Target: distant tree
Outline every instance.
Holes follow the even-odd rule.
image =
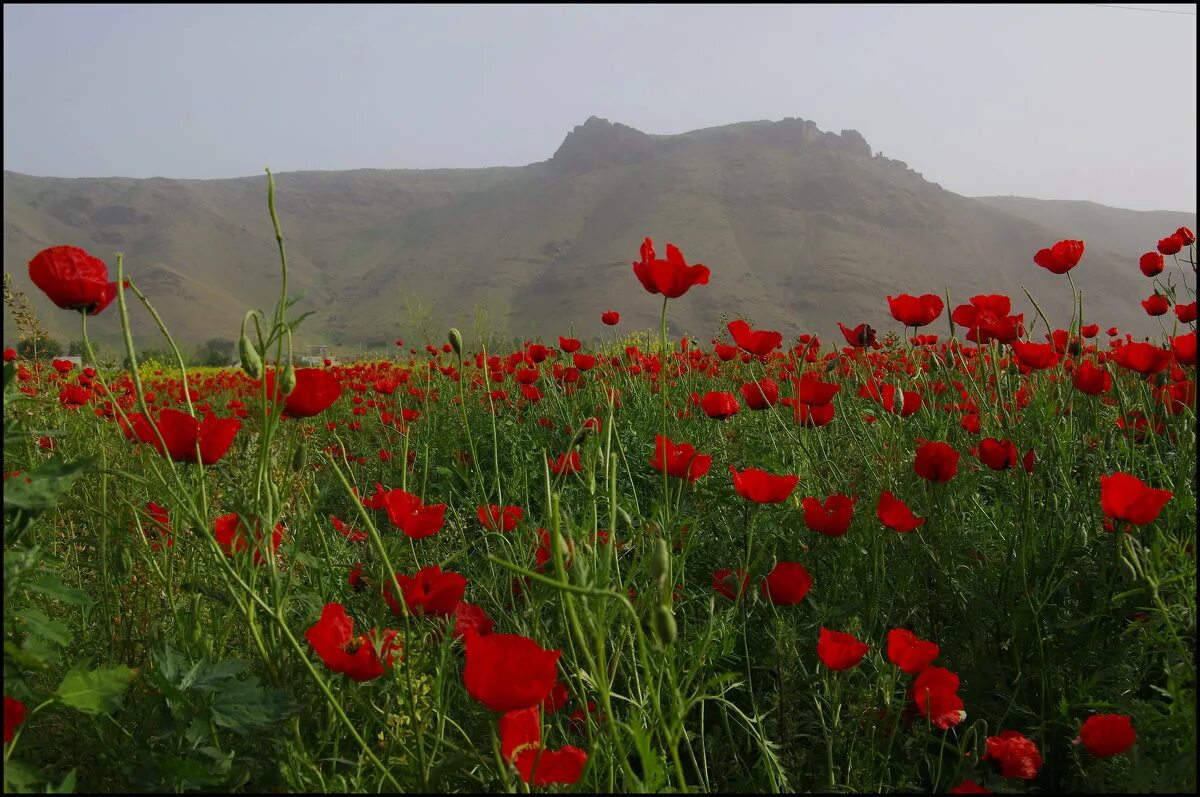
[[[76,340],[69,341],[67,355],[70,356],[78,356],[82,357],[84,354],[84,347],[82,341]]]
[[[38,340],[27,338],[19,342],[16,348],[19,355],[27,359],[35,359],[35,352],[37,359],[48,360],[62,355],[62,347],[59,342],[51,338],[45,338]]]
[[[196,359],[198,365],[210,367],[220,367],[228,364],[232,361],[235,344],[232,340],[221,338],[212,338],[205,342]]]

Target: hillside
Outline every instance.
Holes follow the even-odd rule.
[[[448,326],[488,328],[502,337],[575,333],[586,338],[604,333],[598,314],[609,308],[621,311],[623,331],[656,327],[661,301],[641,290],[629,267],[644,236],[652,236],[662,254],[667,241],[678,243],[688,260],[710,266],[713,280],[672,306],[672,330],[708,338],[717,333],[722,312],[795,335],[808,330],[835,336],[837,320],[892,329],[885,295],[950,290],[955,304],[978,292],[1006,293],[1031,312],[1020,286],[1027,286],[1058,325],[1066,325],[1070,294],[1064,280],[1033,265],[1033,252],[1062,238],[1083,237],[1089,248],[1075,275],[1091,318],[1148,332],[1152,329],[1138,304],[1150,288],[1131,259],[1182,223],[1195,224],[1187,214],[1142,214],[1085,203],[1047,203],[1055,212],[1038,211],[1038,200],[964,197],[944,190],[901,162],[876,156],[858,132],[828,133],[801,119],[741,123],[671,136],[653,136],[593,117],[570,132],[552,159],[523,167],[461,170],[370,170],[277,174],[279,215],[287,241],[291,292],[305,294],[296,311],[315,310],[298,335],[300,343],[329,343],[346,351],[386,346],[396,337],[442,336]],[[215,337],[234,338],[246,308],[273,306],[278,294],[278,261],[266,206],[266,176],[223,180],[41,178],[4,172],[4,264],[61,340],[78,337],[75,318],[52,308],[28,281],[26,262],[43,247],[70,242],[114,263],[117,251],[124,251],[127,273],[145,290],[179,338],[192,343]],[[109,310],[89,327],[103,341],[117,338],[117,314]],[[134,318],[139,337],[154,346],[152,321],[140,308]]]

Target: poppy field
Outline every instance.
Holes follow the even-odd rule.
[[[1074,299],[1072,318],[1046,319],[1033,297],[952,297],[931,285],[884,297],[897,326],[886,333],[846,318],[837,340],[753,326],[753,308],[726,307],[731,320],[705,341],[671,334],[670,309],[699,291],[720,291],[721,265],[688,263],[685,244],[632,243],[628,289],[662,297],[660,329],[623,330],[619,306],[594,319],[589,333],[489,350],[452,329],[444,341],[396,341],[395,352],[370,361],[297,368],[292,339],[304,316],[287,291],[287,251],[271,184],[268,206],[281,261],[278,306],[246,313],[237,347],[241,368],[189,370],[130,262],[110,264],[70,244],[30,254],[30,279],[63,312],[77,313],[87,354],[81,364],[4,353],[4,791],[613,791],[1138,792],[1195,790],[1196,239],[1186,227],[1165,235],[1138,263],[1151,298],[1135,297],[1162,332],[1142,340],[1090,317],[1075,284],[1087,284],[1086,242],[1064,239],[1010,267],[1051,270]],[[129,369],[96,360],[87,339],[89,316],[120,314]],[[150,312],[178,362],[141,364],[129,322],[130,312]]]

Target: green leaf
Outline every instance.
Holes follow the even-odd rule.
[[[4,642],[4,649],[7,654],[24,666],[32,669],[45,670],[57,667],[61,664],[60,649],[39,637],[29,635],[19,648],[11,639]]]
[[[85,591],[65,586],[57,575],[53,573],[48,573],[36,581],[30,583],[29,587],[34,590],[50,596],[66,603],[83,606],[90,606],[93,602]]]
[[[92,467],[95,461],[95,457],[85,457],[70,463],[53,460],[33,470],[11,478],[5,482],[3,494],[3,505],[5,510],[23,510],[34,513],[40,513],[56,505],[61,495],[69,490],[77,479]]]
[[[211,708],[214,722],[218,725],[244,735],[254,731],[267,729],[277,724],[280,720],[299,712],[300,707],[294,704],[286,693],[273,688],[259,689],[257,678],[250,678],[244,681],[233,681],[217,693]]]
[[[72,769],[64,778],[62,782],[56,788],[52,784],[47,786],[46,793],[58,793],[71,794],[75,793],[76,785],[76,769]]]
[[[16,616],[25,620],[29,627],[30,633],[63,646],[67,646],[71,640],[71,634],[69,628],[63,623],[50,619],[39,609],[31,608],[16,612]]]
[[[119,665],[111,668],[101,668],[89,671],[75,669],[69,672],[54,693],[62,703],[88,714],[110,714],[120,708],[122,695],[137,674],[135,670]]]

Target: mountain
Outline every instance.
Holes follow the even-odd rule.
[[[1016,198],[968,198],[944,190],[901,162],[876,155],[857,131],[825,132],[804,119],[748,122],[660,137],[593,117],[571,131],[550,160],[516,168],[302,172],[277,174],[277,205],[288,254],[290,295],[304,294],[294,312],[315,311],[298,331],[298,344],[328,343],[346,353],[390,345],[396,337],[440,340],[449,326],[489,329],[498,336],[602,335],[601,311],[617,309],[625,332],[657,328],[661,299],[644,291],[630,270],[643,237],[651,236],[661,257],[668,241],[678,244],[688,261],[710,266],[712,281],[671,304],[671,331],[709,338],[722,331],[721,317],[744,316],[756,326],[837,336],[836,321],[893,329],[885,295],[950,291],[954,305],[977,293],[1007,293],[1031,321],[1034,310],[1020,289],[1026,286],[1058,327],[1070,319],[1070,292],[1065,280],[1032,264],[1033,253],[1063,238],[1083,237],[1089,248],[1074,273],[1090,319],[1148,333],[1155,330],[1138,303],[1151,289],[1136,267],[1136,256],[1181,224],[1195,225],[1194,214],[1139,214],[1087,203],[1044,203]],[[279,262],[266,205],[266,176],[216,180],[36,177],[4,172],[4,264],[59,339],[78,338],[76,317],[52,307],[28,280],[26,262],[43,247],[76,244],[115,265],[115,252],[125,252],[126,273],[146,292],[178,338],[193,343],[216,337],[234,339],[247,308],[272,308],[279,294]],[[118,315],[112,308],[89,323],[89,332],[103,341],[118,339]],[[154,322],[140,306],[131,313],[139,342],[158,348]],[[946,335],[945,318],[928,331]]]

